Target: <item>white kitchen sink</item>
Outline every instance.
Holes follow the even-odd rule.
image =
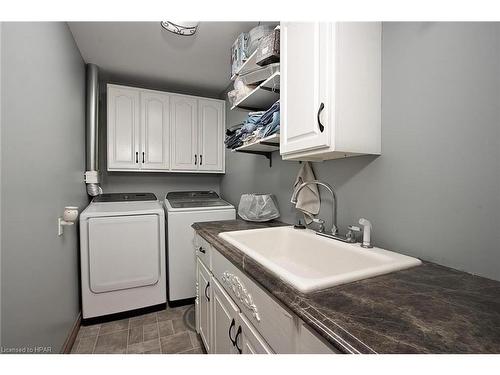
[[[375,247],[370,249],[362,248],[359,243],[355,244],[344,243],[340,241],[316,235],[314,231],[307,229],[301,230],[290,227],[275,227],[270,228],[224,232],[218,235],[301,292],[307,293],[333,286],[360,280],[409,268],[422,264],[419,259]]]

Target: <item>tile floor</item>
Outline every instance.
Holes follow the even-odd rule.
[[[86,326],[81,326],[71,352],[79,354],[196,354],[203,354],[204,350],[200,338],[194,330],[194,305],[170,308],[162,311],[150,313],[143,315],[105,323]]]

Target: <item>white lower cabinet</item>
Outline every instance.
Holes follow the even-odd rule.
[[[274,352],[272,350],[262,337],[243,314],[239,314],[240,321],[240,325],[237,332],[236,343],[237,348],[239,353],[241,350],[241,354],[271,354]],[[237,334],[239,330],[240,334]]]
[[[301,353],[334,354],[339,352],[315,333],[299,318],[284,307],[265,291],[243,273],[212,246],[205,242],[204,246],[210,248],[204,253],[197,254],[197,296],[195,304],[197,324],[197,330],[201,337],[207,353],[220,354],[259,354],[282,353]],[[200,238],[195,234],[194,244],[200,243]]]
[[[199,321],[198,326],[198,331],[208,353],[211,353],[211,332],[212,308],[210,293],[211,293],[210,286],[210,279],[211,277],[209,272],[202,262],[198,258],[197,263],[197,278],[198,290],[197,303],[196,307],[199,309],[198,318]]]
[[[212,329],[213,327],[212,353],[217,354],[237,353],[237,349],[235,343],[235,339],[238,326],[238,320],[239,310],[237,306],[218,283],[212,276],[213,291],[212,296],[213,300],[212,305]]]
[[[339,354],[339,352],[331,347],[326,343],[324,339],[318,337],[318,334],[311,332],[313,331],[302,321],[299,322],[298,331],[297,348],[296,350],[298,354]]]
[[[212,305],[212,343],[211,347],[214,354],[267,354],[272,353],[272,350],[262,337],[243,314],[240,313],[238,307],[212,275],[212,296],[213,300]]]

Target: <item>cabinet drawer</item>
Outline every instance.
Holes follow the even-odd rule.
[[[242,336],[241,343],[237,344],[241,346],[242,354],[273,354],[272,350],[265,341],[262,337],[250,323],[245,316],[240,313],[240,322],[242,329]]]
[[[295,333],[294,316],[286,310],[260,287],[223,256],[214,248],[212,248],[212,272],[214,276],[228,293],[232,297],[243,313],[276,353],[293,353],[295,350],[294,344],[295,340]]]
[[[211,256],[212,248],[210,244],[204,239],[199,235],[195,232],[194,237],[193,244],[195,248],[195,251],[196,255],[202,262],[207,268],[210,272],[212,268],[211,263]]]

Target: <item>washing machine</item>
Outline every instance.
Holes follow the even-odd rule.
[[[194,231],[191,225],[196,222],[228,220],[234,220],[236,215],[234,206],[224,200],[215,191],[186,191],[182,192],[171,192],[166,195],[164,202],[167,220],[167,247],[168,281],[168,298],[170,302],[181,304],[192,301],[196,294],[196,259],[195,248],[193,244]]]
[[[164,208],[153,193],[112,193],[96,196],[80,216],[81,287],[82,291],[82,315],[84,319],[92,318],[166,303],[165,221]]]

